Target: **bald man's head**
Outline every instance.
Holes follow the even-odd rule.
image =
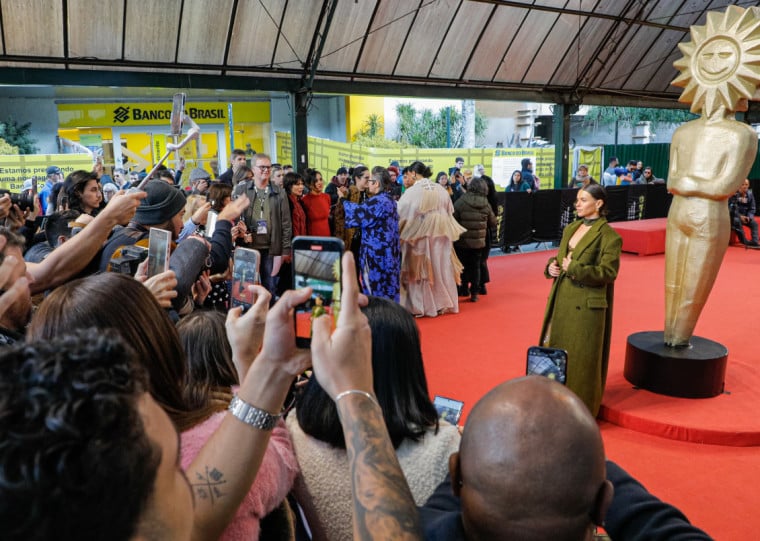
[[[540,376],[530,376],[504,383],[493,389],[477,403],[467,421],[458,455],[452,455],[452,481],[461,498],[464,525],[469,540],[506,538],[523,539],[583,540],[589,536],[595,524],[600,524],[612,495],[612,486],[606,481],[603,444],[598,428],[585,405],[570,391],[560,384]]]

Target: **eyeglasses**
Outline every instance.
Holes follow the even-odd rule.
[[[272,168],[272,166],[264,166],[256,165],[255,168],[256,166],[259,170],[264,171],[271,170]]]

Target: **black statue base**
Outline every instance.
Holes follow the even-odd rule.
[[[660,394],[677,397],[692,398],[710,398],[723,392],[728,350],[721,344],[704,338],[693,336],[688,347],[676,348],[665,346],[663,331],[646,331],[629,335],[627,344],[624,373],[626,380],[638,387]]]

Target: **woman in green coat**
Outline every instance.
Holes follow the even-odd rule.
[[[568,354],[567,371],[567,386],[581,398],[595,417],[598,413],[607,376],[611,330],[614,282],[619,268],[622,239],[605,221],[607,194],[600,184],[589,184],[578,191],[575,207],[579,220],[568,225],[564,230],[557,256],[550,259],[545,270],[545,276],[554,280],[547,304],[541,334],[541,345],[567,350]]]

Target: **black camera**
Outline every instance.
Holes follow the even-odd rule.
[[[125,245],[119,251],[118,256],[112,257],[109,263],[109,271],[133,276],[136,274],[138,267],[148,256],[148,248],[137,245]]]
[[[14,193],[8,190],[4,189],[0,189],[0,197],[6,194],[9,194],[12,204],[18,205],[21,210],[26,210],[34,208],[34,200],[35,194],[31,193]]]

